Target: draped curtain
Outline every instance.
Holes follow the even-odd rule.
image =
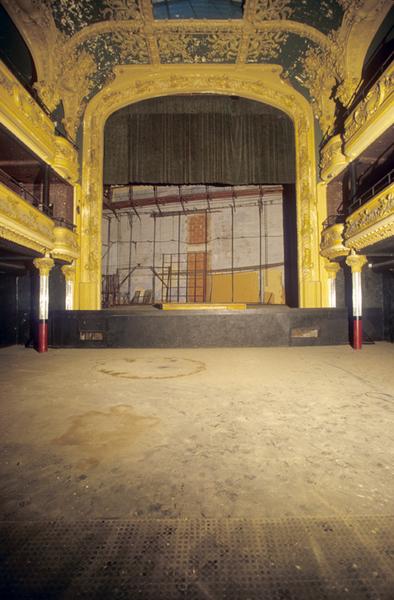
[[[190,95],[154,99],[129,106],[112,115],[108,120],[105,129],[104,184],[226,184],[230,185],[295,183],[295,155],[293,123],[284,113],[267,105],[238,98],[215,96]]]

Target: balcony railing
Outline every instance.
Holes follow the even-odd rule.
[[[76,228],[76,227],[72,222],[68,221],[62,217],[56,217],[52,216],[52,219],[58,227],[64,227],[74,232],[75,232]]]
[[[394,180],[394,169],[391,169],[388,173],[366,191],[362,194],[354,199],[351,203],[348,210],[349,215],[372,198],[378,193],[391,184]]]

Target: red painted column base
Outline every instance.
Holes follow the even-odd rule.
[[[48,325],[47,321],[44,321],[40,320],[38,326],[38,347],[37,349],[39,353],[46,352],[48,351]]]
[[[358,350],[362,349],[362,318],[360,317],[353,317],[353,349]]]

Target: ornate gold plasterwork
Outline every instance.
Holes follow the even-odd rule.
[[[105,19],[118,20],[132,20],[141,18],[141,13],[139,4],[138,0],[106,0],[106,4],[105,8],[103,12],[103,16]]]
[[[116,48],[120,39],[120,57],[117,51],[112,53],[122,63],[201,63],[236,62],[240,64],[274,59],[278,52],[278,44],[282,44],[289,33],[294,33],[318,45],[305,56],[303,72],[297,75],[310,92],[315,112],[324,131],[331,131],[334,126],[336,99],[347,105],[360,80],[362,61],[368,46],[388,8],[387,0],[341,0],[345,11],[342,25],[335,35],[325,35],[315,27],[292,19],[293,11],[291,0],[250,0],[246,3],[244,19],[229,21],[203,20],[154,20],[150,0],[108,0],[100,22],[88,24],[87,11],[76,4],[71,7],[80,16],[80,26],[76,27],[73,19],[69,19],[68,37],[57,30],[48,0],[4,0],[5,6],[24,37],[33,55],[38,74],[37,90],[51,111],[62,101],[65,109],[64,125],[70,136],[74,137],[85,107],[86,99],[103,85],[103,80],[98,81],[96,64],[90,53],[93,41],[103,34],[112,34]],[[111,77],[112,64],[108,64],[107,83]],[[82,46],[85,42],[89,44],[89,52]]]
[[[333,262],[330,260],[326,260],[324,264],[324,267],[328,275],[329,280],[330,279],[334,279],[335,281],[338,272],[339,272],[341,268],[338,262]]]
[[[358,255],[354,252],[353,248],[350,253],[347,257],[345,261],[347,265],[351,268],[352,273],[360,273],[365,265],[367,264],[367,257],[363,255]]]
[[[73,263],[71,264],[63,265],[61,268],[63,274],[66,281],[70,281],[74,283],[76,274],[75,264]]]
[[[169,66],[158,69],[137,66],[119,67],[116,71],[116,78],[89,103],[84,122],[84,145],[80,234],[81,256],[78,266],[78,282],[81,289],[79,308],[96,308],[100,307],[101,263],[101,234],[103,147],[103,132],[105,121],[111,113],[131,103],[157,96],[181,93],[221,93],[240,96],[268,103],[286,112],[294,120],[297,151],[297,209],[300,298],[300,306],[319,306],[321,301],[321,281],[326,275],[322,270],[319,257],[319,235],[316,202],[316,191],[313,116],[306,100],[280,79],[281,68],[274,66],[249,65],[240,69],[238,65],[230,66]]]
[[[79,248],[76,234],[67,228],[55,226],[54,231],[54,246],[51,251],[52,257],[69,262],[79,257]]]
[[[346,246],[358,250],[394,235],[394,184],[391,185],[369,201],[347,218],[344,236]]]
[[[40,276],[48,276],[50,272],[54,265],[54,260],[48,256],[44,256],[46,257],[38,258],[34,259],[33,262],[34,265],[39,271]]]
[[[286,40],[288,36],[287,32],[281,31],[270,32],[268,31],[257,33],[252,37],[250,39],[247,51],[247,62],[251,63],[259,61],[263,59],[274,58],[278,56],[281,46]]]
[[[279,19],[289,19],[293,12],[293,8],[291,6],[291,0],[257,0],[255,7],[255,17],[259,20],[269,21]]]
[[[338,134],[329,139],[329,140],[323,147],[321,151],[321,176],[323,180],[328,181],[337,176],[348,164],[349,160],[343,153],[342,146],[343,148],[343,142],[341,136]]]
[[[347,256],[349,253],[349,248],[345,248],[343,238],[344,224],[342,223],[338,223],[327,227],[322,231],[320,247],[321,255],[329,260],[333,260],[343,256]]]
[[[54,241],[53,229],[54,225],[52,220],[29,204],[8,188],[0,183],[0,235],[8,240],[38,251],[43,252],[53,247]]]
[[[158,43],[161,62],[165,63],[178,62],[189,63],[220,62],[235,62],[237,56],[240,39],[230,32],[220,32],[205,34],[187,33],[180,31],[172,31],[171,33],[161,34],[158,38]]]
[[[360,101],[345,122],[344,141],[345,139],[345,150],[346,154],[352,157],[356,156],[385,130],[394,123],[394,63],[391,63],[387,69],[369,91],[365,97]]]

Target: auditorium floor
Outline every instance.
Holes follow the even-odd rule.
[[[394,345],[379,342],[356,353],[347,347],[162,350],[50,350],[45,356],[21,347],[0,349],[1,402],[0,407],[2,520],[111,518],[258,518],[309,517],[360,514],[386,515],[394,512],[394,451],[392,439],[394,428]]]
[[[44,356],[19,346],[0,350],[1,401],[0,406],[0,478],[1,500],[0,535],[0,597],[18,600],[90,598],[96,600],[372,600],[393,600],[394,581],[394,469],[392,436],[394,429],[394,345],[379,343],[356,353],[347,347],[181,350],[51,350]]]

